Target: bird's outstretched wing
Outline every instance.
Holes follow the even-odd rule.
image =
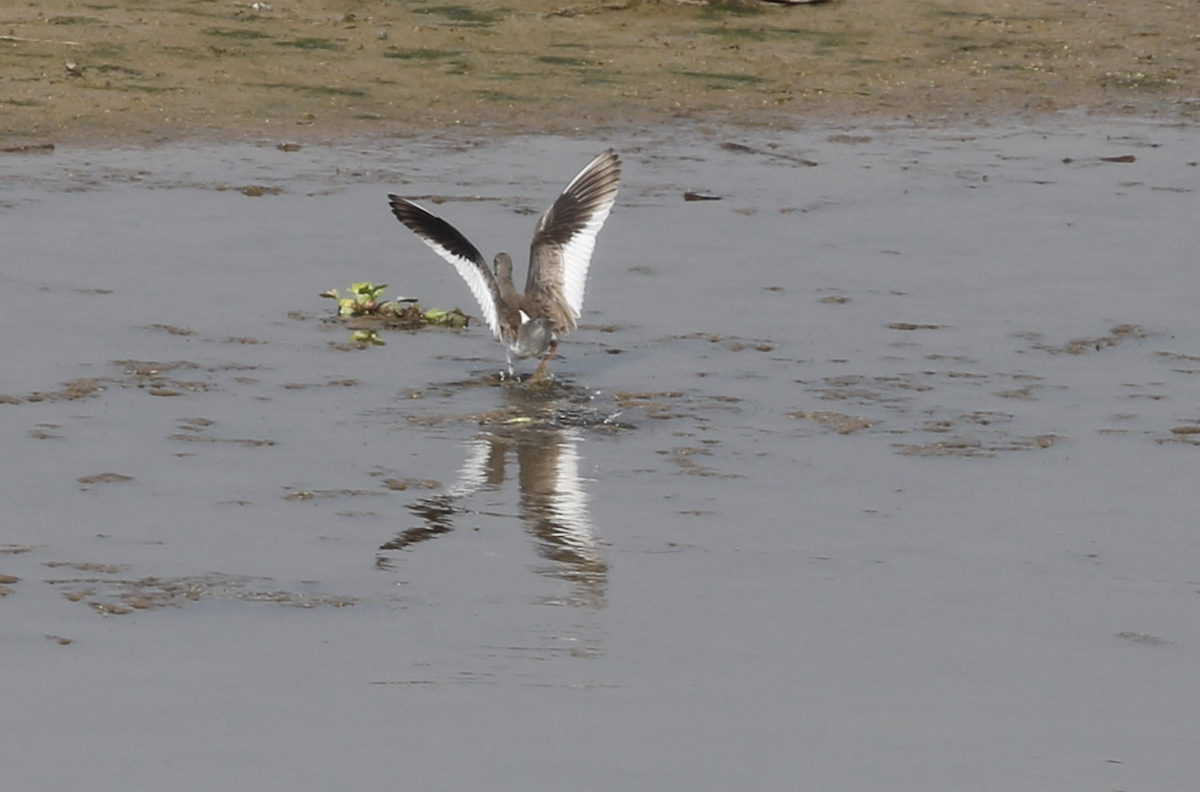
[[[389,193],[389,202],[393,213],[397,219],[415,233],[432,249],[454,267],[467,284],[478,303],[484,320],[497,338],[501,337],[497,307],[499,300],[498,286],[482,255],[466,237],[449,223],[410,200]]]
[[[537,225],[531,246],[530,265],[526,288],[526,296],[537,293],[541,300],[557,305],[553,316],[560,331],[565,332],[576,326],[576,321],[581,315],[588,271],[597,236],[613,206],[618,192],[621,169],[619,157],[611,149],[596,157],[572,180],[554,203],[544,214]]]

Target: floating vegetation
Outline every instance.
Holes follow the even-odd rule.
[[[357,347],[362,348],[373,345],[376,346],[384,346],[386,343],[380,336],[378,331],[374,329],[361,329],[354,332],[351,337],[352,341]]]
[[[388,284],[375,285],[369,282],[357,282],[352,284],[344,298],[336,289],[330,289],[319,295],[324,298],[335,299],[338,303],[338,312],[340,316],[357,316],[380,313],[384,303],[379,299]],[[408,298],[400,298],[401,302]]]
[[[468,321],[466,315],[458,308],[448,309],[434,309],[420,312],[426,324],[459,329],[466,328]]]
[[[366,320],[374,322],[367,326],[355,326],[352,338],[354,347],[361,348],[372,345],[381,346],[385,343],[377,332],[381,329],[394,329],[415,330],[430,326],[462,329],[468,327],[469,319],[461,309],[422,309],[414,298],[401,297],[391,301],[382,300],[382,295],[388,284],[375,285],[369,282],[355,282],[344,294],[335,289],[326,290],[319,296],[337,301],[339,320]]]

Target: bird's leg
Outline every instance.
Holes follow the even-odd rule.
[[[545,375],[545,369],[548,362],[555,353],[557,346],[557,339],[552,339],[547,353],[543,358],[533,373],[532,378],[535,380]]]

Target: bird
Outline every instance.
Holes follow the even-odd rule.
[[[569,184],[539,219],[533,235],[524,294],[516,291],[513,280],[513,261],[507,252],[495,255],[492,272],[477,248],[454,226],[409,199],[389,193],[389,204],[395,217],[458,271],[477,300],[484,320],[495,336],[506,345],[508,377],[516,378],[514,365],[517,360],[541,357],[533,378],[541,377],[558,346],[558,338],[575,328],[581,313],[588,272],[598,235],[616,201],[621,173],[621,160],[611,148],[594,158]]]

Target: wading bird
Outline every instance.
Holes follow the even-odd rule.
[[[476,247],[452,225],[412,201],[389,193],[390,208],[398,220],[418,235],[436,253],[455,267],[477,299],[484,321],[507,348],[508,375],[515,376],[514,363],[517,359],[542,358],[533,376],[540,376],[557,348],[557,338],[575,328],[580,317],[589,267],[597,236],[613,206],[618,190],[621,166],[618,156],[611,149],[594,158],[570,183],[540,219],[534,231],[524,294],[515,291],[512,258],[505,252],[495,256],[493,273]]]

